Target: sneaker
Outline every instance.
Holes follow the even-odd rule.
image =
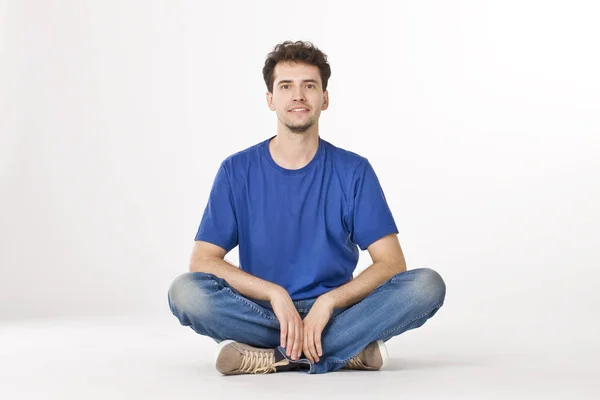
[[[378,370],[384,368],[388,362],[388,356],[384,341],[380,340],[379,341],[371,343],[366,347],[356,356],[349,360],[349,362],[341,369],[370,370]]]
[[[285,358],[280,352],[273,349],[258,348],[242,343],[231,340],[225,340],[218,344],[215,354],[215,361],[216,369],[221,373],[225,375],[250,374],[263,374],[293,370],[299,370],[299,366]]]

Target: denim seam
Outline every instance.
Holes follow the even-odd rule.
[[[443,302],[438,305],[432,308],[426,312],[404,324],[384,332],[380,335],[380,337],[384,337],[393,332],[398,330],[415,321],[424,317],[432,311],[436,309],[441,307],[443,304]]]
[[[268,319],[273,320],[277,320],[277,318],[273,318],[265,314],[259,309],[258,309],[251,303],[246,299],[242,297],[239,296],[232,291],[230,287],[226,286],[223,285],[214,279],[211,279],[211,280],[216,288],[220,286],[224,288],[230,294],[237,299],[243,302],[260,315]]]
[[[400,326],[389,330],[384,332],[380,335],[380,337],[384,337],[390,333],[400,329],[413,322],[425,316],[429,313],[437,308],[439,308],[444,304],[442,303],[441,303],[423,314]],[[338,361],[334,360],[330,360],[331,362],[336,363],[348,363],[350,359],[351,359],[360,353],[359,351],[359,353],[344,360],[340,360]]]
[[[277,320],[277,318],[274,318],[269,316],[265,314],[259,309],[257,308],[245,298],[239,296],[235,293],[228,287],[225,287],[226,291],[234,297],[247,305],[254,311],[265,318],[269,319],[270,320]]]
[[[406,270],[408,271],[404,271],[401,273],[396,274],[389,279],[389,282],[393,282],[394,283],[399,279],[405,277],[402,274],[406,272],[413,271],[411,270]]]

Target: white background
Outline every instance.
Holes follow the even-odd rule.
[[[399,238],[410,269],[425,266],[439,271],[447,283],[446,304],[434,319],[467,335],[484,334],[493,342],[528,342],[532,346],[588,347],[600,334],[597,322],[600,230],[600,149],[599,6],[591,1],[370,1],[366,4],[316,1],[291,2],[101,1],[0,1],[0,319],[169,314],[166,292],[172,280],[187,269],[194,237],[219,163],[227,156],[276,134],[276,116],[267,107],[261,70],[267,53],[285,39],[311,41],[328,55],[333,72],[329,83],[331,106],[320,118],[320,137],[368,158],[375,168],[399,228]],[[368,253],[363,252],[358,270],[370,264]],[[237,265],[237,249],[226,256]]]

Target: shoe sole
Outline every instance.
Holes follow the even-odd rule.
[[[383,340],[378,340],[377,342],[378,346],[382,359],[382,365],[380,369],[381,369],[385,368],[388,363],[389,359],[387,351],[385,344]]]
[[[223,348],[229,344],[231,343],[235,343],[235,341],[233,340],[225,340],[219,343],[218,343],[217,347],[214,353],[214,364],[216,367],[217,360],[220,353],[222,349]]]

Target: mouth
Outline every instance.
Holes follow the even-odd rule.
[[[287,112],[294,114],[305,114],[309,113],[309,110],[305,108],[303,109],[296,109],[290,110]]]

